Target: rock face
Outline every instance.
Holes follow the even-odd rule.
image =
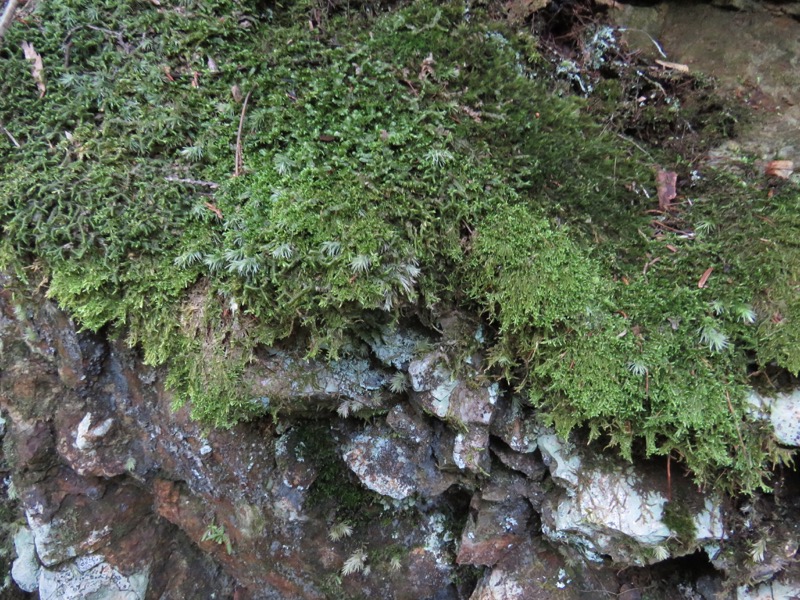
[[[601,461],[538,425],[527,409],[481,377],[480,355],[457,366],[439,347],[420,355],[413,352],[423,339],[420,329],[388,330],[367,341],[367,355],[330,364],[306,361],[287,348],[264,353],[249,372],[259,401],[281,404],[277,421],[269,417],[226,430],[209,430],[189,418],[188,408],[174,409],[161,372],[144,366],[134,351],[95,335],[77,332],[69,318],[43,299],[37,307],[12,311],[10,294],[0,290],[0,405],[4,414],[5,451],[22,517],[15,526],[12,576],[18,588],[49,600],[76,598],[146,600],[157,598],[318,599],[337,597],[488,599],[584,598],[587,589],[617,594],[633,589],[616,576],[626,566],[649,564],[712,546],[729,552],[713,554],[720,568],[735,570],[736,554],[727,522],[737,517],[675,474],[669,488],[662,472],[650,466]],[[765,542],[760,575],[764,580],[792,565],[800,534],[776,528]],[[793,397],[779,398],[765,412],[789,432],[794,403]],[[782,443],[793,443],[792,433],[777,434]],[[410,385],[406,392],[393,385],[401,379]],[[759,597],[760,587],[739,597]],[[754,507],[748,517],[756,527]]]
[[[555,479],[564,483],[564,493],[547,497],[543,514],[544,532],[552,541],[569,540],[571,544],[583,548],[587,556],[600,562],[604,554],[621,564],[644,564],[663,560],[672,553],[685,553],[708,544],[722,541],[726,536],[722,515],[718,504],[699,495],[683,482],[668,491],[664,475],[618,464],[588,465],[576,450],[558,440],[553,433],[539,436],[539,444]],[[680,498],[680,503],[674,503],[679,514],[667,514],[668,497],[671,493]]]

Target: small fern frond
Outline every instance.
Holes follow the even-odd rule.
[[[346,521],[341,522],[337,523],[331,527],[328,533],[328,537],[331,541],[335,542],[352,535],[353,529],[350,523]]]
[[[344,576],[350,575],[357,572],[364,571],[366,567],[367,555],[366,551],[363,549],[356,550],[345,562],[340,573]]]

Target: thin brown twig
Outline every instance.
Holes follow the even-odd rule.
[[[14,18],[15,13],[19,3],[19,0],[8,0],[0,21],[0,41],[1,41],[5,33],[10,26]]]
[[[671,470],[671,450],[667,457],[667,473],[668,495],[668,501],[671,502],[672,498]]]
[[[245,119],[246,111],[249,99],[252,93],[252,88],[247,94],[243,102],[242,110],[240,116],[240,120],[237,135],[235,155],[235,163],[234,176],[239,177],[242,173],[244,168],[243,159],[242,137],[244,121]]]
[[[169,176],[164,179],[169,182],[174,182],[186,184],[190,185],[194,185],[206,187],[213,189],[219,188],[219,184],[214,182],[209,181],[197,180],[185,178],[181,178],[172,176]]]

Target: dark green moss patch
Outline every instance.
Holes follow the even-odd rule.
[[[750,490],[759,486],[768,463],[767,438],[744,414],[747,372],[773,362],[793,372],[800,370],[797,242],[798,192],[792,185],[772,190],[711,173],[695,188],[681,180],[682,196],[668,215],[654,215],[653,165],[639,161],[643,153],[596,123],[582,100],[552,94],[537,75],[536,40],[460,2],[409,2],[377,16],[340,7],[309,28],[305,3],[267,10],[258,2],[103,3],[44,0],[9,32],[0,51],[0,264],[30,286],[41,286],[88,329],[106,328],[143,348],[147,363],[169,365],[169,382],[179,401],[191,401],[195,416],[222,427],[260,414],[265,410],[242,393],[241,376],[260,346],[291,337],[306,341],[309,354],[337,357],[369,322],[385,322],[413,312],[427,323],[453,310],[483,317],[491,328],[486,349],[494,375],[526,390],[543,419],[565,434],[578,425],[620,447],[629,458],[635,441],[644,442],[644,453],[681,457],[699,479]],[[19,45],[29,41],[44,58],[47,92],[41,99]],[[243,153],[243,171],[235,177],[237,139]],[[709,267],[714,272],[703,287],[697,282]]]

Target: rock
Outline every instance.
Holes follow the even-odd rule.
[[[582,465],[581,457],[575,452],[572,444],[558,437],[552,430],[542,429],[538,436],[538,445],[542,453],[543,461],[550,471],[552,478],[561,485],[569,489],[575,488],[579,482],[579,475]]]
[[[365,340],[375,355],[384,365],[392,367],[400,371],[405,371],[414,359],[415,352],[418,347],[430,343],[431,338],[422,332],[408,326],[398,325],[393,327],[385,327],[380,332],[369,337]]]
[[[104,556],[99,554],[89,554],[61,564],[54,568],[43,568],[40,573],[39,586],[39,599],[44,600],[145,600],[149,578],[149,570],[138,571],[127,575],[122,573],[106,561]]]
[[[11,571],[11,576],[20,588],[24,591],[29,592],[33,592],[38,588],[40,565],[36,555],[33,534],[29,528],[25,527],[21,527],[14,536],[14,544],[17,556],[13,563]]]
[[[66,469],[62,469],[60,479],[39,483],[38,495],[27,492],[23,498],[27,520],[33,534],[37,554],[43,565],[50,567],[70,559],[96,550],[118,539],[136,526],[149,510],[149,498],[131,485],[108,484],[99,496],[92,493],[95,483],[70,474]]]
[[[487,571],[470,597],[470,600],[576,600],[595,596],[587,595],[585,590],[598,590],[598,597],[604,597],[609,594],[602,594],[601,590],[609,590],[613,594],[617,589],[617,584],[612,572],[593,569],[578,558],[572,560],[573,566],[568,565],[567,561],[551,546],[539,537],[528,537],[524,542],[506,554],[492,569]]]
[[[109,431],[114,423],[114,418],[108,418],[92,427],[92,413],[87,412],[79,424],[76,432],[75,441],[75,445],[79,450],[86,451],[91,451],[101,438],[105,436]]]
[[[720,507],[709,498],[701,496],[689,482],[673,477],[673,496],[678,499],[671,505],[672,519],[665,512],[667,501],[664,477],[615,460],[601,465],[589,465],[570,445],[547,436],[540,436],[540,447],[551,465],[553,478],[565,488],[563,494],[547,497],[543,509],[543,531],[550,540],[566,542],[582,549],[587,557],[600,562],[605,554],[619,564],[646,564],[661,560],[678,549],[667,540],[678,539],[681,552],[691,552],[694,548],[726,538]],[[672,530],[668,522],[682,530]]]
[[[538,458],[532,453],[521,454],[505,448],[499,443],[492,443],[490,447],[492,453],[499,458],[502,463],[510,468],[525,474],[526,476],[535,481],[541,481],[546,473],[547,469],[542,460]]]
[[[267,355],[254,362],[247,370],[246,378],[249,383],[249,393],[254,399],[273,412],[298,415],[304,413],[314,413],[320,410],[339,411],[343,416],[363,410],[387,409],[380,391],[388,388],[392,373],[373,367],[367,358],[350,358],[327,362],[303,358],[303,353],[278,350],[271,350]]]
[[[453,449],[453,461],[460,470],[467,470],[473,473],[487,475],[491,469],[491,460],[488,452],[489,432],[487,427],[473,425],[464,433],[457,433],[454,440]]]
[[[793,579],[794,580],[780,581],[778,580],[761,584],[751,589],[744,585],[736,589],[736,600],[775,600],[779,598],[786,599],[791,599],[800,597],[800,581]]]
[[[491,434],[498,437],[517,453],[532,453],[538,448],[538,428],[533,417],[526,418],[520,410],[515,410],[513,403],[502,399],[498,403],[494,419],[491,425]]]
[[[461,544],[456,560],[458,564],[466,564],[492,566],[521,542],[526,534],[529,520],[532,512],[529,504],[523,499],[519,498],[499,503],[482,501],[476,497],[473,501],[473,512],[477,511],[477,516],[469,518],[461,538]]]
[[[770,420],[776,439],[781,443],[789,446],[800,447],[800,388],[789,393],[781,393],[774,397],[765,397],[753,391],[748,400],[756,417]]]
[[[343,460],[366,487],[382,495],[399,500],[409,497],[412,493],[422,493],[428,496],[438,496],[457,480],[455,476],[441,472],[433,459],[431,447],[426,444],[420,445],[395,436],[389,426],[379,425],[368,425],[365,429],[352,437],[343,447]],[[430,439],[430,434],[424,434],[424,438]]]
[[[446,365],[446,356],[439,352],[434,352],[416,361],[411,362],[409,366],[409,374],[413,391],[412,398],[421,406],[422,410],[454,425],[459,431],[455,438],[453,446],[453,462],[459,469],[478,474],[488,473],[491,463],[488,453],[489,428],[499,396],[499,387],[495,384],[480,384],[476,381],[458,380]],[[473,368],[477,366],[478,361],[473,361]]]

